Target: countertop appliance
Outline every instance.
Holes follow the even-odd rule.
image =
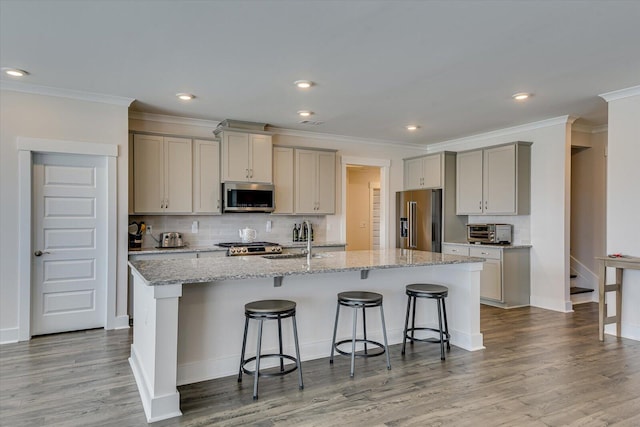
[[[222,184],[223,204],[223,212],[273,212],[275,205],[275,190],[273,184],[245,183],[241,182],[226,182]]]
[[[182,234],[178,232],[165,232],[161,234],[160,244],[160,248],[180,248],[184,247],[184,242],[182,238]]]
[[[441,252],[442,236],[442,189],[426,189],[424,190],[402,191],[396,193],[396,211],[397,217],[396,248],[412,249],[435,252]]]
[[[512,242],[513,228],[512,224],[467,224],[467,239],[469,243],[496,244],[509,244]]]
[[[282,248],[279,244],[270,242],[252,242],[248,243],[238,242],[223,242],[216,245],[220,247],[227,248],[227,256],[263,255],[264,254],[277,254],[282,252]]]

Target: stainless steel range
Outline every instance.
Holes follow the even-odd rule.
[[[241,256],[252,255],[275,254],[282,252],[282,248],[279,244],[270,242],[253,242],[249,243],[235,242],[224,242],[222,243],[218,243],[217,246],[227,248],[227,256]]]

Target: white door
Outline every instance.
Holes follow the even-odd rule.
[[[106,161],[105,157],[53,154],[35,154],[33,168],[33,180],[32,279],[31,335],[35,335],[93,328],[105,326],[106,265],[107,182]]]

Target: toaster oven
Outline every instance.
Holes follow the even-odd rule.
[[[498,244],[508,244],[512,243],[513,227],[511,224],[467,224],[467,239],[469,243]]]

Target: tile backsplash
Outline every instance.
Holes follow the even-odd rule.
[[[256,230],[257,234],[256,240],[273,242],[283,244],[291,243],[294,224],[300,224],[306,219],[313,225],[315,241],[326,242],[326,216],[300,216],[270,215],[262,213],[230,213],[215,216],[179,215],[132,215],[128,218],[130,223],[143,221],[148,225],[152,226],[153,235],[157,240],[162,232],[180,232],[183,236],[183,240],[191,246],[212,246],[220,242],[240,241],[238,230],[242,228],[252,228]],[[152,248],[159,244],[149,235],[143,235],[142,248]],[[192,233],[192,226],[194,221],[198,221],[198,233]],[[267,231],[267,221],[271,221],[271,230]]]

